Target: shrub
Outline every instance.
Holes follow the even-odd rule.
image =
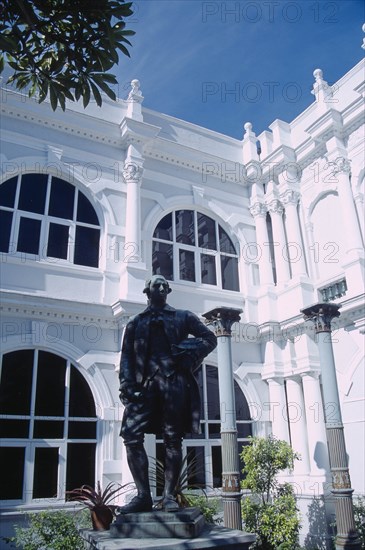
[[[223,522],[222,518],[218,516],[219,512],[219,500],[216,498],[208,498],[204,495],[189,494],[185,493],[185,496],[190,506],[199,508],[201,512],[204,516],[207,523],[214,524],[219,524]]]
[[[257,437],[251,438],[251,444],[243,448],[241,455],[244,465],[243,472],[246,476],[242,483],[243,488],[251,490],[252,496],[244,499],[242,503],[242,516],[247,530],[253,532],[257,535],[257,541],[250,547],[265,550],[273,550],[289,548],[293,550],[298,547],[298,537],[300,525],[299,514],[292,486],[287,483],[280,485],[276,476],[280,471],[293,468],[294,460],[300,458],[285,441],[280,441],[271,436],[267,438],[261,438]]]
[[[27,515],[29,527],[15,527],[15,536],[5,540],[15,543],[15,546],[27,550],[82,550],[86,548],[84,540],[79,534],[78,529],[83,528],[90,528],[90,519],[89,514],[85,514],[81,512],[74,514],[63,511],[40,511],[42,512],[32,513]]]

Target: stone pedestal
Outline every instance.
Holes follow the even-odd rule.
[[[250,546],[255,540],[255,535],[246,533],[241,531],[217,526],[206,526],[200,536],[192,539],[171,537],[167,538],[112,538],[110,531],[101,531],[82,530],[81,534],[86,541],[88,550],[137,550],[141,549],[150,550],[202,550],[211,548],[215,550],[248,550]]]
[[[174,512],[154,511],[142,513],[124,514],[119,515],[110,527],[110,535],[114,538],[165,538],[195,538],[199,536],[203,530],[205,525],[205,520],[199,509],[195,507],[190,507]]]

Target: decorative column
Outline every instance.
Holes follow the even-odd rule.
[[[286,400],[286,396],[283,378],[269,378],[267,381],[269,388],[270,419],[272,426],[272,433],[276,438],[289,442],[290,440],[289,436],[288,423],[286,416],[287,405]]]
[[[287,234],[288,241],[287,245],[288,249],[288,254],[293,276],[306,275],[306,268],[304,250],[300,229],[297,209],[300,193],[290,189],[284,192],[281,196],[281,200],[285,207]]]
[[[347,239],[347,252],[354,249],[363,250],[363,246],[362,239],[357,217],[357,213],[352,192],[350,180],[351,169],[349,160],[341,156],[328,164],[333,168],[333,173],[338,178],[338,192],[341,203],[341,209],[344,214],[345,212],[345,219],[343,219],[343,226]]]
[[[242,530],[241,507],[241,496],[239,462],[236,419],[234,387],[231,344],[231,326],[240,320],[241,309],[222,307],[218,307],[204,314],[207,324],[213,324],[218,341],[218,371],[219,391],[221,407],[221,433],[222,455],[222,495],[225,527]]]
[[[290,279],[289,260],[287,253],[286,239],[285,234],[282,215],[283,213],[283,207],[279,200],[275,199],[269,202],[268,207],[271,217],[273,233],[273,237],[274,253],[277,277],[277,283],[279,284],[287,281]]]
[[[256,232],[256,242],[260,256],[259,268],[260,276],[260,284],[263,285],[273,284],[273,276],[272,265],[269,246],[269,239],[266,222],[267,208],[262,202],[257,202],[250,207],[250,211],[255,220]]]
[[[329,470],[328,454],[324,416],[324,411],[321,391],[319,377],[319,372],[306,372],[301,374],[303,387],[304,400],[306,413],[308,440],[308,451],[309,455],[311,472],[312,474],[325,473]]]
[[[288,420],[289,420],[291,439],[291,444],[294,450],[300,454],[301,460],[295,462],[295,474],[309,474],[309,468],[308,445],[306,417],[304,405],[303,394],[300,379],[295,377],[286,379]]]
[[[332,303],[320,303],[301,310],[304,315],[305,319],[311,320],[314,324],[317,337],[320,358],[325,421],[330,465],[332,476],[332,493],[334,497],[337,527],[336,550],[347,549],[353,549],[360,550],[361,546],[355,527],[352,497],[353,490],[351,486],[346,451],[339,396],[331,336],[331,321],[340,315],[339,310],[340,306]]]
[[[140,192],[143,170],[143,160],[133,155],[133,147],[129,145],[127,158],[124,164],[123,173],[123,177],[127,185],[126,217],[125,234],[125,252],[128,257],[128,261],[135,263],[141,261],[140,214]]]

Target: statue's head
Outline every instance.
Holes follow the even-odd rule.
[[[166,279],[161,275],[154,275],[146,281],[144,290],[143,291],[147,296],[151,305],[162,305],[166,303],[167,295],[172,292]]]

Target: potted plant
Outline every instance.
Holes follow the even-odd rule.
[[[112,521],[114,516],[116,506],[109,503],[121,492],[130,484],[124,485],[116,484],[111,481],[103,491],[100,483],[98,480],[96,488],[94,488],[88,485],[83,485],[79,488],[74,489],[66,492],[68,499],[81,502],[83,504],[90,510],[93,529],[98,531],[105,530],[109,530]]]

